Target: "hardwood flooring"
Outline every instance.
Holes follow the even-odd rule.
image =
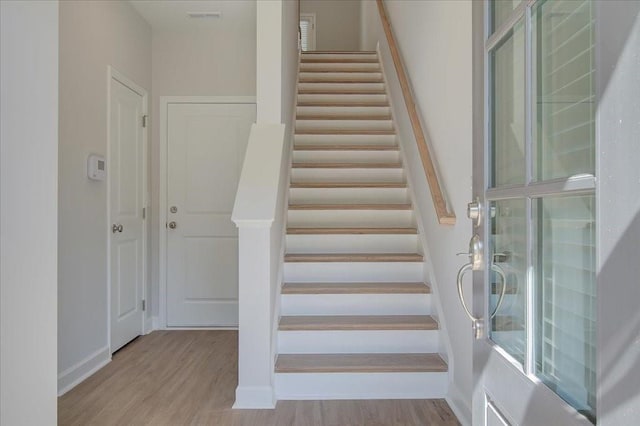
[[[190,425],[279,426],[434,425],[451,426],[459,424],[444,400],[348,401],[280,401],[275,410],[232,410],[237,379],[237,331],[157,331],[137,339],[114,355],[112,362],[58,400],[58,425]]]

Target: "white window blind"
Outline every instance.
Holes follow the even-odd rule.
[[[313,15],[302,15],[300,19],[301,45],[301,51],[310,51],[315,50],[315,27],[315,20]]]

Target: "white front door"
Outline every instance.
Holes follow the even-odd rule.
[[[476,119],[474,123],[474,197],[480,218],[474,220],[471,264],[460,272],[473,271],[460,283],[462,290],[472,288],[465,300],[473,302],[469,310],[474,329],[473,370],[474,376],[473,425],[589,425],[596,417],[596,226],[595,131],[596,115],[594,27],[593,2],[589,0],[553,1],[474,1],[474,22],[476,46],[474,73]],[[468,286],[472,275],[473,287]]]
[[[255,120],[256,109],[254,104],[221,104],[169,103],[167,113],[167,263],[167,326],[189,327],[206,326],[238,326],[238,248],[237,229],[230,220],[251,125]]]
[[[111,352],[115,351],[131,340],[143,333],[143,314],[144,246],[144,220],[143,216],[144,198],[144,145],[142,121],[144,113],[144,96],[112,77],[111,81],[110,118],[110,130],[108,176],[110,183],[110,230],[111,328]]]

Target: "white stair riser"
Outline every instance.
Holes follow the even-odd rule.
[[[344,80],[367,81],[380,81],[382,78],[382,74],[370,72],[364,73],[350,72],[348,73],[338,72],[314,73],[304,72],[300,72],[300,81],[303,81],[307,79],[322,80]]]
[[[301,144],[314,145],[328,144],[332,145],[339,144],[355,145],[353,144],[382,145],[396,145],[396,135],[311,135],[294,135],[295,145]]]
[[[375,115],[377,116],[390,114],[390,107],[375,107],[377,106],[362,107],[356,106],[342,107],[306,106],[298,106],[296,110],[297,115],[329,115],[337,117],[348,115],[350,116],[355,115],[360,115],[364,116]]]
[[[391,227],[409,227],[415,224],[413,212],[409,210],[334,210],[330,211],[312,210],[288,210],[288,227],[309,227],[314,226],[337,227],[359,226],[368,227],[384,226]]]
[[[393,130],[393,124],[391,120],[296,120],[296,130],[355,130],[365,131],[374,130]]]
[[[380,72],[380,67],[378,63],[300,63],[300,71],[305,72],[317,70],[332,70],[338,72],[342,70],[360,70],[375,71]]]
[[[287,316],[292,315],[427,315],[431,314],[431,294],[328,294],[302,295],[282,294],[281,299],[281,315]]]
[[[364,331],[278,331],[278,354],[319,354],[324,353],[337,354],[360,353],[436,353],[438,349],[438,330],[386,330]]]
[[[315,82],[311,83],[298,83],[298,90],[304,90],[308,89],[317,90],[377,90],[383,91],[385,88],[383,83],[355,83],[351,82],[347,83],[319,82]]]
[[[423,262],[285,262],[284,269],[284,282],[393,282],[415,282],[423,279]]]
[[[407,188],[291,188],[289,191],[289,202],[294,204],[311,203],[323,203],[327,204],[334,203],[407,203],[410,201]]]
[[[418,242],[417,235],[286,235],[286,245],[287,253],[402,253],[416,253],[418,246]]]
[[[316,102],[320,103],[345,102],[355,103],[378,102],[386,102],[387,100],[386,95],[382,94],[298,94],[298,102]]]
[[[402,168],[386,168],[382,169],[368,168],[340,169],[336,168],[293,168],[291,171],[291,182],[378,182],[399,183],[405,181],[404,172]]]
[[[398,163],[401,159],[399,151],[394,150],[382,151],[365,150],[359,151],[322,151],[316,150],[312,151],[298,150],[293,151],[293,162],[308,163],[338,162],[361,163]]]
[[[361,60],[361,59],[368,60],[377,60],[377,53],[354,53],[348,52],[350,53],[303,53],[302,56],[303,60],[307,59],[320,60],[337,60],[341,59],[356,60],[356,59]]]
[[[280,400],[329,400],[352,399],[425,399],[442,398],[446,395],[448,382],[448,373],[443,372],[439,373],[275,373],[275,386],[276,398]]]

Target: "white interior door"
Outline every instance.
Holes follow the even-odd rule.
[[[144,145],[142,121],[144,110],[144,97],[112,77],[111,90],[110,133],[108,175],[110,182],[110,236],[111,322],[111,352],[115,351],[134,338],[143,333],[143,317],[144,243],[144,220],[143,216],[144,198]]]
[[[469,311],[474,327],[474,376],[473,425],[588,425],[596,419],[596,287],[595,154],[594,23],[593,4],[590,0],[524,1],[478,1],[474,6],[474,25],[478,41],[475,65],[475,109],[485,114],[477,114],[474,132],[474,203],[470,215],[474,220],[471,264],[460,272],[473,271],[473,304]]]
[[[230,219],[251,125],[255,120],[255,104],[223,104],[169,103],[167,114],[167,289],[167,326],[238,326],[238,247],[237,230]]]

